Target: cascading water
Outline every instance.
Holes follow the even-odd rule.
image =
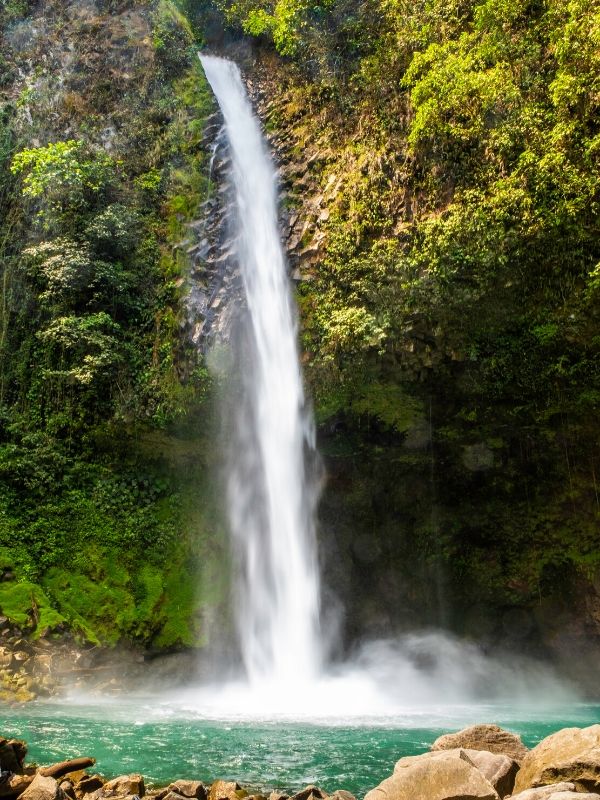
[[[476,645],[459,641],[443,633],[425,632],[386,642],[365,642],[351,660],[339,665],[324,664],[319,623],[319,586],[314,527],[316,492],[307,475],[305,452],[314,446],[314,427],[306,409],[296,341],[297,329],[277,223],[276,176],[236,65],[221,58],[201,55],[202,65],[221,109],[231,157],[230,178],[233,187],[232,258],[237,262],[246,300],[233,338],[237,371],[230,453],[227,465],[227,501],[234,556],[238,569],[236,619],[247,680],[197,686],[163,701],[170,714],[174,707],[213,718],[374,719],[405,718],[411,707],[418,716],[425,707],[509,697],[572,697],[550,670],[534,662],[485,658]]]
[[[313,518],[314,494],[306,475],[304,447],[313,447],[313,424],[306,410],[296,342],[296,325],[277,222],[276,175],[236,65],[222,58],[201,55],[202,65],[222,111],[231,155],[231,175],[235,197],[233,233],[234,253],[243,280],[247,309],[236,338],[242,346],[238,358],[242,396],[237,402],[234,441],[228,465],[228,511],[235,559],[238,563],[237,624],[242,655],[249,683],[292,688],[315,680],[320,668],[319,613],[319,587]]]

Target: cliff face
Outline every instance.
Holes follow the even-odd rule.
[[[305,372],[314,397],[328,479],[320,510],[326,586],[344,602],[348,639],[376,631],[386,633],[419,623],[447,626],[492,644],[536,650],[568,659],[572,649],[594,651],[600,640],[596,610],[599,544],[598,526],[596,393],[598,388],[595,247],[589,234],[598,224],[586,205],[599,191],[584,149],[596,136],[588,107],[563,106],[553,90],[575,67],[563,51],[529,51],[528,69],[544,62],[542,85],[528,83],[508,55],[512,97],[483,100],[474,93],[468,107],[451,106],[448,94],[466,91],[459,81],[486,81],[494,67],[491,43],[510,35],[513,52],[589,23],[585,8],[553,17],[554,32],[532,11],[527,31],[522,19],[505,23],[504,34],[478,21],[483,5],[473,3],[469,13],[455,23],[445,44],[412,44],[400,65],[388,37],[406,33],[397,19],[363,58],[342,60],[337,73],[331,71],[325,23],[309,21],[291,32],[303,46],[290,62],[262,46],[248,68],[249,82],[281,170],[287,244],[302,317]],[[435,46],[465,48],[447,85],[442,82]],[[518,113],[538,113],[536,128],[524,131]],[[565,175],[545,173],[551,158],[564,161]],[[564,125],[574,130],[568,146],[555,138]]]

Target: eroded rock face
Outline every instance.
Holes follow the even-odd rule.
[[[404,758],[397,763],[393,775],[367,794],[364,800],[498,800],[499,796],[493,786],[473,764],[463,750],[456,749],[448,752],[429,753],[419,756]]]
[[[448,750],[456,748],[463,748],[469,750],[482,750],[492,753],[505,755],[519,763],[523,760],[528,751],[521,741],[521,737],[492,724],[482,724],[468,727],[456,733],[443,735],[436,740],[431,747],[432,751]]]
[[[515,793],[529,788],[555,784],[564,781],[572,782],[578,790],[600,792],[600,725],[595,725],[585,728],[570,728],[561,730],[545,739],[529,752],[523,761],[515,783]]]

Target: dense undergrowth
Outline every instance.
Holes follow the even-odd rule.
[[[370,569],[369,585],[389,587],[388,607],[420,607],[429,596],[429,616],[465,629],[474,604],[496,621],[512,608],[531,608],[541,627],[554,630],[566,608],[581,610],[586,590],[597,577],[600,562],[598,412],[600,399],[599,320],[600,13],[591,0],[421,0],[221,1],[230,22],[274,47],[284,59],[268,61],[266,73],[276,71],[268,127],[290,139],[292,153],[314,152],[310,172],[328,210],[318,223],[325,240],[324,254],[299,291],[307,365],[334,477],[345,482],[339,498],[334,487],[324,498],[326,524],[362,528],[371,541],[370,554],[346,562],[356,586]],[[355,618],[361,614],[370,589],[352,609]]]
[[[166,0],[151,3],[106,3],[95,10],[78,3],[4,3],[0,15],[3,39],[0,170],[2,293],[0,328],[0,517],[1,567],[11,568],[18,581],[0,583],[0,608],[18,622],[43,632],[65,622],[87,640],[114,643],[123,637],[163,647],[203,642],[199,616],[206,594],[218,602],[218,578],[196,592],[197,583],[219,556],[209,504],[198,487],[207,462],[206,443],[211,422],[207,372],[180,332],[186,261],[179,246],[206,192],[205,153],[202,144],[203,124],[214,108],[196,56],[196,34],[182,8]]]
[[[231,34],[256,37],[259,81],[269,94],[266,130],[286,141],[288,159],[305,162],[309,184],[288,187],[289,212],[301,209],[308,187],[322,198],[320,259],[298,288],[306,374],[315,402],[330,479],[322,505],[323,557],[329,580],[349,604],[352,633],[394,628],[400,618],[448,624],[473,635],[526,636],[537,625],[547,641],[576,614],[584,635],[595,635],[599,559],[599,297],[600,16],[592,0],[317,0],[219,0],[214,8],[195,0],[103,1],[91,16],[85,5],[5,0],[0,5],[2,40],[0,68],[0,257],[2,265],[0,316],[0,567],[12,567],[21,583],[0,583],[0,608],[22,622],[24,612],[41,630],[66,620],[88,639],[112,643],[125,636],[162,647],[203,641],[202,606],[220,604],[226,592],[218,521],[206,486],[213,456],[209,381],[202,364],[181,337],[185,227],[206,191],[201,129],[213,106],[194,53],[207,21],[222,14]]]

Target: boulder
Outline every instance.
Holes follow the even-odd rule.
[[[483,750],[492,753],[505,755],[519,763],[523,760],[528,751],[519,736],[492,724],[481,724],[468,727],[456,733],[443,735],[436,740],[431,747],[431,751],[448,750],[458,748],[462,748],[470,750]]]
[[[292,800],[324,800],[327,798],[327,794],[323,790],[318,787],[314,785],[309,785],[294,795],[293,794]]]
[[[37,774],[31,783],[19,797],[23,800],[65,800],[65,796],[58,783],[54,778]]]
[[[356,800],[356,798],[349,792],[345,790],[341,789],[335,791],[329,795],[329,800]]]
[[[465,752],[474,765],[494,787],[501,798],[511,794],[513,790],[516,776],[519,769],[519,764],[513,759],[505,755],[481,750],[476,750],[468,749]]]
[[[575,784],[575,790],[600,792],[600,723],[586,728],[575,728],[563,729],[542,740],[524,759],[515,782],[515,794],[526,789],[567,781]]]
[[[73,784],[68,780],[62,780],[59,785],[61,790],[62,790],[66,797],[70,798],[70,800],[77,800],[77,796],[76,796]]]
[[[567,791],[565,792],[555,792],[549,796],[548,800],[597,800],[600,796],[595,793],[580,793],[573,791]]]
[[[419,756],[403,758],[397,764],[393,775],[367,794],[364,800],[499,800],[499,796],[493,786],[473,764],[463,750],[456,749],[448,752],[428,753]]]
[[[144,778],[139,774],[131,774],[117,777],[105,783],[103,787],[103,792],[107,795],[113,795],[122,797],[132,795],[136,795],[141,798],[145,795]]]
[[[430,759],[436,759],[443,755],[445,755],[465,761],[470,765],[473,766],[473,765],[465,750],[461,748],[456,748],[450,751],[445,751],[443,754],[439,752],[427,752],[414,756],[409,756],[401,758],[395,765],[394,772],[398,772],[406,768]]]
[[[98,775],[94,775],[90,776],[85,773],[80,779],[75,782],[74,786],[74,790],[77,797],[80,798],[97,790],[103,787],[104,783],[103,779]]]
[[[23,771],[23,764],[27,751],[27,747],[24,741],[14,739],[10,740],[0,737],[0,771],[4,771],[21,774]]]
[[[289,795],[288,795],[284,793],[274,791],[269,794],[268,800],[289,800]]]
[[[0,782],[0,798],[4,799],[15,798],[22,794],[25,790],[32,782],[35,776],[33,775],[9,774],[9,777],[1,781]]]
[[[201,781],[181,780],[177,780],[169,785],[168,790],[186,798],[196,798],[196,800],[206,800],[207,796],[207,789]]]
[[[211,785],[208,796],[208,800],[240,800],[243,798],[247,797],[248,793],[236,782],[217,780]]]
[[[510,800],[548,800],[552,794],[561,791],[574,791],[575,787],[573,783],[563,782],[561,783],[548,786],[529,789],[517,794],[512,795]]]

